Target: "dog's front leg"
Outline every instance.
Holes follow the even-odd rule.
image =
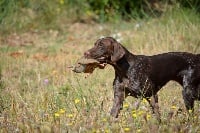
[[[157,94],[153,95],[149,100],[149,98],[147,99],[151,107],[154,114],[155,114],[158,121],[161,122],[159,109],[158,100],[158,95]]]
[[[114,101],[113,106],[111,110],[111,116],[115,117],[116,118],[117,118],[120,111],[121,106],[123,105],[124,97],[125,97],[124,92],[124,85],[119,83],[120,84],[115,84],[114,87]]]

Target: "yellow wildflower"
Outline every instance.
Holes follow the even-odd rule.
[[[137,133],[140,133],[141,131],[141,129],[139,129],[138,128]]]
[[[138,115],[142,115],[144,112],[142,110],[138,112]]]
[[[109,133],[111,132],[107,129],[105,129],[105,133]]]
[[[149,102],[144,98],[142,100],[142,104],[143,103],[145,104]]]
[[[73,114],[68,114],[67,117],[72,118],[73,116]]]
[[[64,0],[60,0],[59,2],[62,6],[64,4]]]
[[[124,129],[125,133],[126,132],[130,131],[130,129],[131,128],[127,127],[125,128]]]
[[[73,123],[69,123],[66,125],[71,126],[73,125]]]
[[[75,104],[77,104],[81,101],[78,99],[76,99],[74,100]]]
[[[151,117],[151,115],[149,114],[146,115],[147,120],[149,120]]]
[[[105,122],[108,120],[105,118],[103,118],[102,121]]]
[[[135,113],[133,113],[132,116],[133,118],[137,118],[137,114]]]
[[[136,110],[132,110],[132,113],[136,113]]]
[[[188,109],[189,113],[192,113],[194,111],[190,109],[189,111]]]
[[[174,109],[178,108],[174,105],[170,107],[172,108],[170,109]]]
[[[61,115],[59,113],[55,113],[54,115],[55,117],[59,117]]]
[[[60,114],[64,114],[65,113],[65,109],[60,109],[59,112]]]
[[[128,108],[129,106],[126,102],[123,106],[123,108]]]

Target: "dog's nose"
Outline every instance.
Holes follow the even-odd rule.
[[[84,54],[85,57],[88,57],[90,54],[89,50],[88,52],[87,50]]]

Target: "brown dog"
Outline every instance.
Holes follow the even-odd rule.
[[[111,110],[111,115],[114,117],[118,117],[119,112],[124,100],[128,95],[133,96],[137,98],[145,98],[149,101],[150,105],[155,113],[159,116],[158,105],[158,100],[157,93],[168,81],[173,80],[177,82],[182,86],[187,88],[183,79],[186,81],[190,81],[192,77],[195,77],[195,74],[188,74],[191,69],[198,69],[199,73],[199,67],[195,67],[200,61],[200,56],[194,54],[183,52],[172,52],[155,55],[151,56],[139,55],[135,55],[131,53],[117,41],[111,37],[106,37],[96,41],[94,47],[90,49],[84,53],[85,58],[94,59],[100,62],[101,64],[106,63],[112,65],[115,70],[115,78],[113,83],[114,93],[114,102],[113,106]],[[189,99],[185,88],[183,90],[183,94],[184,99],[187,109],[193,109],[193,101],[191,102],[188,101]],[[197,78],[199,82],[199,77],[197,77]],[[151,96],[152,100],[149,100]]]

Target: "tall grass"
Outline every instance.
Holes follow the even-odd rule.
[[[93,74],[86,78],[84,74],[76,74],[66,67],[73,64],[77,59],[81,57],[84,51],[93,46],[96,39],[102,36],[114,36],[126,47],[135,54],[146,54],[150,55],[170,51],[186,51],[195,53],[199,53],[200,18],[195,12],[176,7],[169,10],[159,18],[154,18],[146,20],[140,19],[127,22],[99,24],[97,23],[90,24],[78,23],[72,23],[62,32],[52,29],[45,32],[30,32],[9,35],[1,41],[0,50],[1,79],[0,86],[1,91],[0,98],[4,99],[1,104],[0,125],[0,132],[97,132],[199,132],[200,117],[199,116],[199,102],[195,102],[195,110],[193,116],[189,116],[185,109],[182,98],[181,89],[178,84],[171,82],[162,89],[159,93],[159,101],[162,123],[158,123],[154,115],[151,114],[151,109],[146,101],[142,100],[138,110],[135,110],[139,100],[135,98],[129,97],[124,101],[124,109],[122,110],[118,119],[113,119],[109,114],[112,105],[113,95],[112,84],[114,76],[114,71],[112,67],[108,66],[103,70],[96,69]]]

